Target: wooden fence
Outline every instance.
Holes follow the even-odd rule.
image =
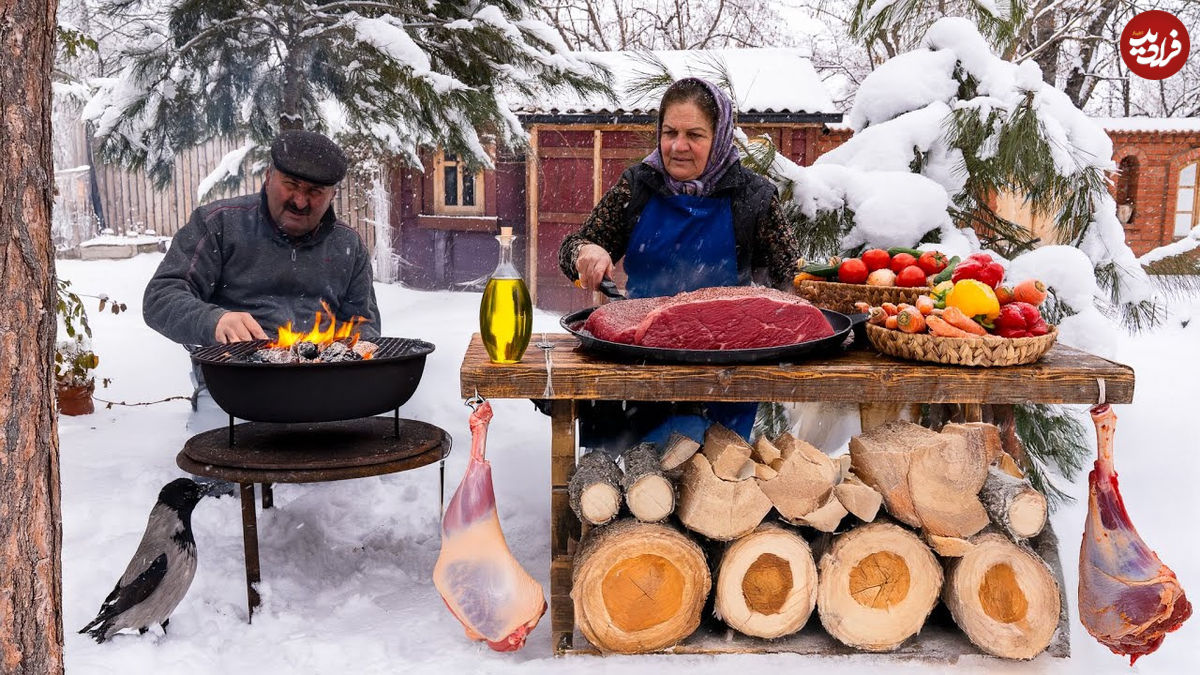
[[[114,165],[96,164],[96,179],[104,226],[119,235],[133,232],[172,236],[185,224],[192,211],[199,205],[233,195],[210,192],[202,202],[198,197],[199,184],[220,165],[223,156],[242,145],[237,141],[219,139],[180,153],[176,159],[172,181],[163,190],[157,190],[144,171],[129,171]],[[56,182],[58,186],[55,220],[56,242],[61,250],[70,248],[100,233],[91,204],[88,182],[86,141],[81,129],[56,124]],[[372,251],[375,243],[374,206],[371,196],[372,180],[350,177],[342,183],[334,203],[335,211],[342,220],[357,230]],[[246,177],[236,194],[256,192],[261,188],[262,178],[260,174]]]

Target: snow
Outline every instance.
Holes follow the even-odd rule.
[[[854,105],[849,115],[849,125],[858,133],[872,124],[890,120],[905,113],[926,107],[935,102],[947,102],[955,96],[958,87],[952,76],[956,61],[954,52],[947,50],[935,51],[920,49],[893,57],[881,65],[860,85]]]
[[[1188,234],[1176,241],[1156,248],[1138,258],[1138,262],[1143,265],[1149,265],[1162,259],[1173,256],[1182,254],[1200,247],[1200,225],[1191,229]]]
[[[782,48],[755,49],[723,49],[680,51],[663,50],[646,53],[621,51],[572,53],[578,59],[607,68],[613,75],[612,88],[617,98],[616,102],[600,96],[582,98],[569,91],[557,92],[551,96],[522,96],[515,92],[505,92],[511,108],[516,112],[526,114],[555,112],[564,113],[606,113],[619,111],[632,114],[657,113],[658,99],[628,92],[630,84],[649,75],[658,74],[656,67],[647,57],[662,63],[674,79],[695,76],[716,81],[728,74],[736,107],[740,113],[758,112],[835,113],[839,112],[811,63],[798,49]]]
[[[231,177],[239,176],[245,155],[255,148],[257,144],[251,141],[246,143],[223,156],[215,170],[202,179],[197,188],[197,202],[204,202],[208,194],[213,187]]]
[[[169,237],[148,233],[139,233],[131,231],[125,235],[104,234],[94,237],[80,243],[80,247],[105,246],[122,246],[152,244],[171,240]]]
[[[196,581],[170,621],[169,634],[122,635],[101,646],[74,632],[91,618],[134,551],[159,487],[180,474],[173,459],[189,435],[189,403],[177,400],[148,406],[100,408],[91,416],[59,418],[62,487],[64,628],[67,672],[189,675],[216,673],[465,673],[582,675],[594,672],[672,675],[722,674],[730,671],[781,672],[810,667],[832,675],[858,675],[869,669],[918,674],[1185,673],[1200,662],[1200,619],[1194,617],[1134,669],[1090,638],[1074,616],[1077,578],[1074,562],[1086,508],[1086,477],[1061,482],[1078,501],[1059,510],[1052,518],[1062,544],[1074,657],[1010,663],[983,657],[964,657],[954,666],[863,654],[823,658],[792,655],[585,657],[552,658],[547,614],[519,653],[500,654],[467,640],[433,588],[430,577],[438,551],[436,466],[388,476],[321,484],[276,486],[276,508],[259,515],[263,606],[247,624],[239,501],[233,497],[202,501],[193,516],[200,561]],[[1118,407],[1116,460],[1126,504],[1139,531],[1193,593],[1200,593],[1200,539],[1188,535],[1200,512],[1190,496],[1200,478],[1200,456],[1194,452],[1194,405],[1200,398],[1200,320],[1182,327],[1177,318],[1155,333],[1115,337],[1113,357],[1137,369],[1136,404]],[[184,351],[149,329],[140,321],[142,288],[163,256],[147,254],[119,261],[58,261],[58,272],[77,292],[108,295],[130,306],[121,316],[91,311],[95,348],[102,357],[98,375],[113,382],[96,394],[105,400],[139,402],[191,393]],[[420,292],[393,285],[376,284],[386,334],[426,338],[437,345],[413,400],[401,409],[404,416],[439,425],[455,438],[446,469],[447,491],[453,491],[465,468],[468,448],[467,411],[459,395],[458,372],[470,334],[477,329],[479,293]],[[501,522],[515,557],[549,590],[549,420],[524,400],[493,400],[496,412],[488,443]],[[558,331],[555,315],[535,312],[534,331]],[[1200,301],[1172,308],[1177,316],[1200,315]]]
[[[1137,117],[1109,118],[1097,117],[1092,119],[1105,129],[1111,131],[1171,132],[1188,132],[1193,133],[1200,132],[1200,117],[1182,118]]]
[[[471,89],[455,77],[433,71],[429,56],[412,38],[395,17],[388,15],[377,18],[365,18],[350,14],[345,21],[353,27],[358,38],[392,59],[399,65],[411,68],[415,76],[427,80],[438,94],[442,95],[458,90]]]

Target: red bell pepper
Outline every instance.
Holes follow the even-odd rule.
[[[1000,313],[994,321],[995,333],[1001,337],[1009,338],[1030,337],[1043,335],[1050,331],[1048,327],[1036,306],[1023,302],[1011,302],[1000,307]]]
[[[955,282],[965,279],[975,279],[994,289],[1002,281],[1004,274],[1004,267],[993,261],[991,257],[982,253],[977,253],[969,256],[955,267],[951,279]]]

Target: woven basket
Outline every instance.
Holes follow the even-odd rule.
[[[925,333],[911,334],[874,325],[867,324],[867,337],[874,347],[882,353],[901,358],[947,364],[988,367],[1026,364],[1035,362],[1049,350],[1056,340],[1057,329],[1051,325],[1050,332],[1042,336],[1023,338],[1003,338],[995,336],[964,338],[940,337]]]
[[[860,301],[866,302],[872,306],[879,306],[886,302],[897,304],[903,303],[914,304],[920,295],[929,291],[927,287],[874,286],[863,284],[848,284],[836,282],[806,280],[796,284],[796,294],[819,307],[847,314],[857,313],[853,303]]]

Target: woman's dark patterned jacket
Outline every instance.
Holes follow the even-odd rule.
[[[731,166],[719,180],[710,197],[731,197],[739,283],[745,285],[752,280],[782,288],[789,286],[795,273],[798,247],[794,234],[785,219],[773,184],[738,163]],[[559,264],[565,275],[573,281],[578,276],[575,263],[580,247],[588,243],[600,245],[609,253],[615,263],[624,256],[633,230],[652,194],[669,195],[662,174],[645,164],[639,163],[625,170],[617,184],[605,194],[579,230],[565,238],[559,250]]]

